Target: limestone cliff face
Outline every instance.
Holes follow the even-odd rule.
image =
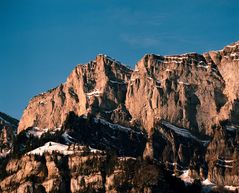
[[[225,89],[223,90],[223,94],[225,95],[227,100],[224,102],[226,102],[222,107],[220,112],[219,119],[228,119],[233,122],[238,123],[238,103],[239,88],[238,79],[239,55],[239,42],[235,42],[235,43],[229,45],[223,48],[222,50],[218,51],[213,51],[206,54],[205,55],[206,59],[207,57],[208,62],[212,62],[216,65],[217,65],[219,71],[225,83]],[[221,100],[220,94],[218,97],[218,100]]]
[[[158,120],[166,120],[179,126],[198,132],[210,133],[211,126],[218,123],[217,116],[224,101],[220,102],[219,103],[216,98],[218,94],[224,97],[223,92],[225,86],[224,81],[215,65],[207,63],[205,59],[202,55],[194,54],[184,54],[186,55],[168,56],[167,57],[152,55],[145,55],[141,61],[137,64],[136,69],[132,74],[131,78],[128,85],[126,101],[126,105],[132,117],[141,121],[145,128],[150,129],[154,127]]]
[[[97,55],[96,60],[84,65],[78,65],[70,75],[65,83],[47,92],[33,98],[25,110],[19,124],[18,131],[19,132],[29,127],[35,126],[41,128],[54,128],[61,127],[67,115],[70,111],[74,111],[77,115],[88,114],[104,117],[106,113],[112,114],[113,111],[120,107],[125,107],[123,112],[129,112],[133,122],[138,122],[149,132],[154,127],[158,120],[166,120],[181,127],[187,128],[196,132],[208,134],[212,132],[211,127],[218,124],[222,120],[230,119],[233,122],[237,122],[238,110],[238,100],[239,86],[237,78],[239,61],[238,56],[239,42],[226,46],[223,50],[209,52],[202,55],[193,53],[171,56],[161,56],[150,54],[146,55],[138,62],[134,71],[132,71],[114,60],[104,55]]]
[[[55,128],[60,127],[66,118],[68,113],[72,111],[79,115],[90,113],[99,114],[106,112],[109,112],[116,109],[120,104],[124,103],[127,84],[131,74],[131,70],[112,59],[104,55],[97,55],[96,60],[84,65],[78,65],[73,71],[67,79],[67,82],[45,93],[39,95],[33,98],[25,110],[19,124],[18,131],[19,132],[29,127],[50,128]]]
[[[138,160],[132,157],[109,157],[103,152],[94,153],[86,150],[82,151],[75,150],[73,154],[67,155],[56,153],[40,155],[28,154],[23,156],[19,159],[12,159],[1,168],[0,183],[0,191],[4,193],[14,192],[29,193],[33,193],[37,192],[41,193],[60,192],[70,192],[74,193],[85,192],[105,192],[109,193],[120,192],[130,192],[134,193],[147,192],[155,192],[166,193],[169,191],[173,193],[174,191],[170,188],[165,176],[161,167]],[[150,175],[143,175],[146,173],[150,173]],[[69,147],[70,150],[73,147]]]
[[[207,149],[205,159],[208,164],[208,178],[218,184],[231,185],[238,186],[239,182],[239,169],[238,171],[239,163],[239,136],[238,127],[234,125],[230,125],[224,122],[223,127],[214,128],[213,138]]]
[[[29,142],[24,147],[29,150],[37,145],[32,145],[33,141],[54,139],[59,142],[84,144],[105,151],[114,151],[117,156],[127,156],[140,157],[162,163],[164,168],[176,175],[181,175],[183,170],[189,169],[193,177],[203,180],[207,178],[216,184],[239,186],[238,173],[239,152],[238,147],[239,121],[239,42],[235,42],[219,51],[211,51],[202,55],[195,53],[167,56],[147,54],[136,64],[135,70],[131,70],[110,57],[103,55],[98,55],[95,60],[83,65],[78,65],[69,76],[65,83],[47,92],[34,97],[29,103],[23,114],[18,127],[18,136],[27,135],[19,143]],[[114,192],[118,191],[113,184],[118,168],[113,176],[110,172],[107,177],[97,169],[86,177],[77,174],[78,170],[67,166],[70,171],[71,179],[63,183],[65,186],[73,188],[72,192],[86,192],[82,183],[92,183],[95,190]],[[56,179],[63,179],[54,175],[60,169],[53,169],[52,176],[44,178],[43,187],[50,190]],[[135,187],[130,191],[134,192],[136,184],[132,185],[132,178],[125,177],[127,172],[123,171],[118,183],[126,180],[128,185]],[[47,132],[57,133],[62,137],[49,137],[47,134],[41,138],[42,133]],[[47,160],[45,167],[53,168],[58,166]],[[78,158],[72,158],[74,163],[83,162]],[[30,134],[36,135],[38,139],[32,139]],[[146,189],[138,192],[152,191]],[[22,149],[13,147],[20,151]],[[94,163],[102,162],[98,160]]]

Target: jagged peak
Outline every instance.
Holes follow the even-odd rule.
[[[144,66],[144,62],[148,63],[150,61],[157,61],[161,63],[168,63],[172,61],[173,62],[182,63],[184,61],[189,60],[193,61],[197,61],[198,63],[203,62],[205,63],[206,61],[203,55],[193,52],[189,53],[185,53],[176,55],[166,55],[150,54],[145,54],[143,57],[140,61],[143,61],[143,64],[142,62],[138,62],[136,66],[136,70],[138,70],[138,66]]]
[[[200,55],[202,55],[195,52],[189,52],[187,53],[178,54],[172,55],[167,55],[163,56],[166,58],[175,57],[191,57]]]
[[[78,68],[87,68],[92,65],[110,65],[114,64],[118,65],[118,66],[123,68],[128,71],[132,71],[131,67],[128,65],[122,63],[114,58],[109,56],[105,54],[97,54],[94,60],[90,60],[88,63],[84,64],[79,64],[75,67]]]
[[[130,66],[127,65],[122,63],[114,58],[108,55],[104,54],[98,54],[96,57],[96,62],[98,58],[99,59],[103,58],[107,63],[108,60],[110,64],[114,63],[118,65],[128,69],[131,70],[132,70]]]
[[[239,41],[235,41],[237,42],[234,42],[224,47],[225,48],[230,47],[234,48],[232,47],[238,47],[239,45]]]
[[[162,59],[165,57],[163,56],[158,54],[148,53],[144,55],[141,60],[155,59]]]
[[[167,59],[165,60],[170,59],[184,59],[193,58],[197,57],[195,58],[201,57],[199,58],[203,57],[203,55],[195,52],[191,52],[187,53],[172,55],[162,55],[149,53],[144,55],[144,56],[141,58],[145,60],[146,59],[152,58],[164,60]]]
[[[222,49],[218,50],[209,50],[208,52],[204,52],[203,55],[210,53],[214,53],[217,54],[218,53],[219,54],[225,50],[226,49],[231,48],[235,48],[239,47],[239,41],[235,41],[237,42],[234,42],[223,47]]]
[[[104,70],[106,66],[110,66],[114,65],[117,69],[121,69],[119,71],[123,72],[127,74],[131,74],[133,70],[128,66],[109,56],[105,54],[97,54],[94,60],[90,60],[88,63],[82,64],[77,64],[75,68],[73,70],[69,75],[65,83],[62,83],[58,86],[54,88],[47,90],[47,91],[36,95],[31,98],[31,101],[40,97],[42,97],[46,96],[50,93],[63,86],[70,80],[72,75],[77,74],[77,76],[82,76],[82,72],[84,74],[91,74],[93,78],[95,72],[94,72],[97,66],[101,66],[98,70],[106,71]]]

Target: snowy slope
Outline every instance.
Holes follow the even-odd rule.
[[[162,125],[163,125],[172,130],[177,134],[181,136],[186,138],[190,138],[202,143],[205,145],[206,145],[211,141],[207,140],[201,140],[197,138],[197,137],[193,135],[186,129],[177,127],[173,125],[168,122],[164,121],[162,121]]]
[[[56,152],[59,153],[66,155],[70,155],[75,153],[78,152],[86,152],[82,149],[86,146],[77,146],[79,147],[78,149],[80,150],[74,150],[67,145],[50,141],[51,142],[48,142],[44,145],[33,150],[27,153],[28,154],[33,154],[42,155],[47,152],[50,153]],[[102,151],[89,147],[89,151],[94,153],[101,152],[103,152]]]

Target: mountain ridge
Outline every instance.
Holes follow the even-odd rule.
[[[168,56],[163,56],[152,54],[145,54],[137,63],[133,71],[114,59],[105,55],[97,55],[95,59],[84,65],[77,65],[67,78],[66,82],[53,89],[32,98],[25,110],[18,126],[18,134],[10,146],[10,151],[6,156],[6,160],[0,168],[4,176],[0,178],[0,186],[5,192],[18,189],[18,185],[28,192],[26,187],[34,187],[36,191],[40,187],[47,192],[83,192],[99,190],[99,192],[178,192],[169,185],[171,180],[176,187],[181,187],[183,192],[194,192],[190,188],[195,185],[200,193],[208,188],[213,192],[213,188],[230,186],[235,188],[239,186],[239,123],[239,83],[237,79],[239,72],[239,42],[226,46],[220,51],[210,51],[203,54],[191,53]],[[135,164],[145,173],[145,168],[155,168],[153,172],[146,175],[136,172],[137,168],[132,167],[131,162]],[[178,182],[179,177],[187,184],[191,184],[188,189]],[[32,169],[26,170],[24,164],[27,159]],[[25,174],[16,180],[15,176],[18,172]],[[150,182],[145,184],[140,180],[146,178]],[[122,157],[130,162],[121,163]],[[89,170],[89,164],[96,166]],[[54,187],[54,182],[60,186]],[[33,152],[40,152],[39,156]],[[9,186],[14,183],[13,189]],[[16,155],[20,161],[15,160]]]

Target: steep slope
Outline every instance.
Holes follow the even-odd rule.
[[[118,108],[123,109],[129,120],[131,115],[133,120],[139,122],[146,129],[150,131],[158,120],[166,120],[181,127],[187,128],[195,132],[208,134],[212,133],[211,126],[218,125],[221,120],[229,119],[236,123],[238,99],[238,81],[236,77],[238,70],[237,66],[239,61],[238,56],[238,42],[224,48],[223,50],[206,53],[203,56],[195,53],[171,56],[161,56],[150,54],[146,55],[137,63],[136,68],[133,72],[118,62],[105,55],[97,55],[96,60],[84,65],[78,65],[68,77],[66,82],[56,88],[35,97],[31,100],[20,121],[18,132],[29,127],[50,128],[56,128],[61,126],[70,111],[74,111],[78,116],[89,113],[98,116],[105,116]],[[129,111],[130,115],[126,113]]]
[[[127,86],[127,82],[131,74],[131,70],[105,55],[98,55],[94,61],[92,61],[85,65],[78,65],[73,71],[67,79],[66,83],[62,84],[56,88],[41,94],[33,98],[24,112],[19,124],[18,131],[19,132],[29,127],[50,128],[55,128],[60,127],[66,118],[67,114],[72,111],[79,115],[90,113],[103,115],[120,107],[119,105],[124,103]]]
[[[224,47],[222,50],[218,51],[213,51],[205,54],[205,58],[207,58],[208,62],[212,62],[216,65],[217,65],[219,71],[225,83],[225,88],[223,92],[225,95],[227,99],[226,103],[222,108],[220,112],[219,119],[227,119],[234,123],[238,124],[238,118],[239,114],[238,109],[239,85],[238,75],[239,71],[239,41]],[[220,100],[220,96],[218,96],[219,98]]]
[[[191,53],[169,56],[163,56],[151,54],[147,54],[137,63],[134,72],[115,60],[105,55],[97,55],[96,60],[84,65],[78,65],[70,75],[65,83],[47,92],[33,98],[25,110],[19,124],[18,130],[19,136],[26,136],[17,142],[28,141],[22,150],[15,147],[18,151],[26,152],[40,145],[31,144],[38,138],[45,141],[55,138],[55,142],[74,143],[86,145],[105,151],[112,151],[118,156],[126,156],[143,157],[147,160],[155,160],[173,175],[190,174],[194,179],[209,180],[218,185],[239,186],[238,164],[239,160],[239,142],[238,138],[239,130],[239,124],[238,120],[239,114],[239,84],[238,80],[239,50],[239,42],[235,42],[219,51],[211,51],[202,55],[195,53]],[[54,134],[54,137],[48,137],[49,133]]]
[[[127,192],[138,193],[146,192],[169,193],[175,193],[179,191],[185,192],[187,193],[189,188],[184,186],[182,182],[181,183],[172,177],[167,175],[161,165],[155,162],[151,162],[131,157],[117,157],[106,153],[106,152],[93,149],[89,149],[89,147],[76,145],[66,146],[58,143],[50,142],[24,155],[19,159],[14,158],[5,163],[3,168],[1,166],[0,181],[0,191],[4,193],[14,192],[29,193],[33,193],[37,192],[41,193],[52,192],[70,193],[89,192],[97,192],[102,193],[106,192],[110,193],[117,192],[123,193]],[[43,148],[46,152],[42,153]],[[65,149],[63,151],[56,151]]]
[[[195,132],[210,133],[210,129],[213,124],[218,124],[217,116],[224,101],[220,102],[216,100],[217,95],[221,95],[222,101],[223,99],[224,81],[215,65],[206,62],[205,58],[201,55],[196,54],[188,54],[172,56],[145,55],[138,63],[129,83],[126,100],[126,105],[132,117],[142,122],[142,125],[149,130],[153,128],[159,119],[166,120],[181,127],[187,128]]]
[[[0,112],[0,157],[4,157],[9,153],[14,141],[18,125],[18,120],[15,119],[11,117],[4,113]]]

